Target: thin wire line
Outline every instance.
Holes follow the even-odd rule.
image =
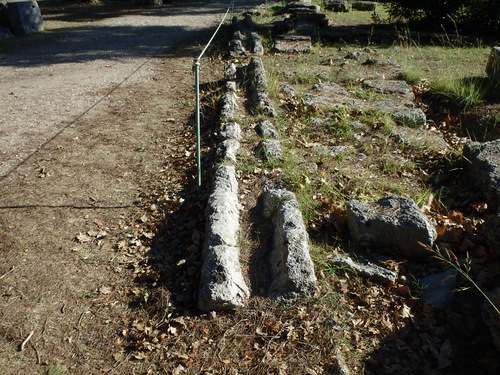
[[[197,61],[199,61],[202,57],[213,40],[224,22],[230,10],[232,10],[234,6],[234,0],[232,0],[222,20],[213,34],[211,38],[199,56],[196,60]]]
[[[30,159],[39,152],[43,149],[51,142],[74,124],[83,117],[104,100],[108,98],[112,93],[122,85],[129,79],[147,63],[158,55],[153,55],[146,60],[120,82],[109,91],[105,94],[97,101],[81,113],[74,119],[72,121],[62,128],[50,138],[42,144],[37,147],[34,151],[18,164],[13,167],[5,174],[0,177],[0,183],[8,177],[23,165]]]

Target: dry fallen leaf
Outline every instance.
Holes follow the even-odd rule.
[[[81,243],[86,243],[91,241],[91,238],[85,234],[81,233],[76,236],[77,241]]]

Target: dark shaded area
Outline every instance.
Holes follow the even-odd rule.
[[[83,63],[99,59],[118,60],[123,58],[146,57],[158,56],[180,43],[187,45],[198,43],[205,44],[215,30],[215,25],[208,21],[205,29],[194,29],[189,25],[169,26],[169,16],[224,14],[229,3],[218,1],[212,2],[192,1],[182,2],[182,7],[177,3],[160,7],[151,7],[145,8],[117,2],[94,5],[84,5],[59,1],[40,1],[43,19],[58,21],[82,23],[81,27],[70,26],[44,32],[0,40],[0,66],[11,66],[26,67],[65,63]],[[161,16],[166,18],[163,25],[126,26],[122,25],[116,26],[101,24],[97,21],[130,15]]]

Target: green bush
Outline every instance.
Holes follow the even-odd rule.
[[[400,21],[412,23],[429,28],[442,31],[444,29],[448,31],[470,33],[490,37],[499,34],[492,34],[500,32],[500,7],[497,0],[421,0],[417,1],[413,0],[379,0],[387,4],[389,17],[393,21]]]

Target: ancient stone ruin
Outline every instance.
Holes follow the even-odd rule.
[[[37,2],[33,0],[29,1],[10,1],[0,3],[0,34],[9,36],[10,32],[15,35],[29,34],[39,32],[43,30],[43,19]]]

